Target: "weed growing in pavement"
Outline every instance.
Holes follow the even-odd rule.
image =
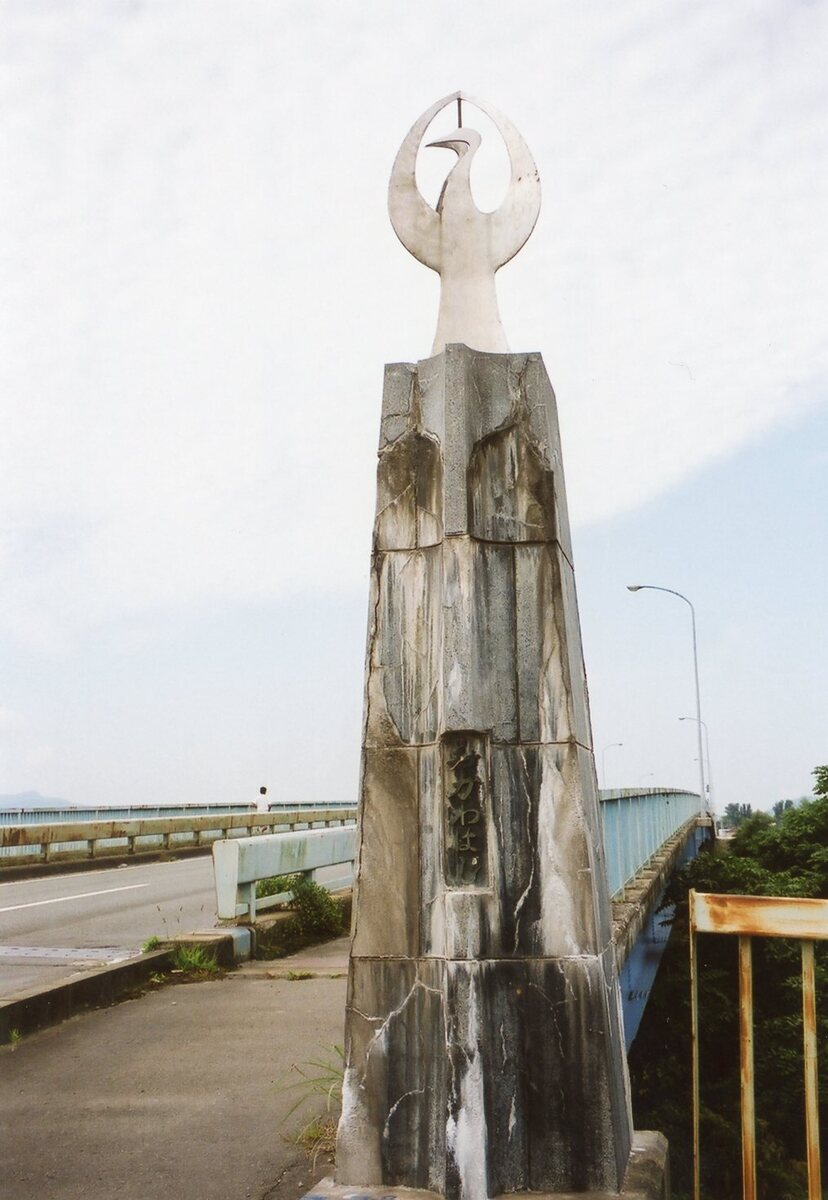
[[[297,981],[306,980],[314,977],[313,972],[307,971],[301,971],[289,970],[286,975],[286,979],[290,981]]]
[[[329,1114],[311,1120],[295,1138],[295,1143],[303,1149],[311,1165],[311,1170],[316,1170],[317,1161],[321,1155],[325,1156],[329,1162],[334,1162],[338,1117]]]
[[[13,1051],[15,1049],[22,1039],[22,1035],[19,1029],[15,1028],[9,1028],[9,1043]]]
[[[160,905],[155,905],[163,930],[163,937],[153,934],[144,941],[141,948],[143,953],[148,953],[160,948],[164,942],[170,940],[172,936],[168,927],[168,918],[162,913]],[[181,919],[183,909],[183,905],[178,908],[178,914],[175,922],[180,933]]]
[[[203,974],[215,974],[219,970],[215,955],[201,946],[195,945],[181,944],[175,946],[171,952],[171,960],[176,970]]]
[[[177,913],[169,914],[163,913],[160,904],[156,904],[155,906],[162,929],[161,936],[154,934],[147,938],[142,945],[142,952],[147,953],[163,947],[168,944],[178,935],[182,933],[183,904],[179,905]],[[198,912],[204,913],[204,904]]]
[[[283,957],[303,947],[336,937],[344,932],[350,913],[350,897],[338,898],[316,883],[301,876],[294,877],[291,883],[293,898],[286,906],[290,913],[290,917],[258,931],[256,954],[258,958],[270,959]]]
[[[300,1064],[293,1064],[291,1070],[297,1072],[301,1078],[285,1086],[285,1090],[295,1090],[299,1092],[298,1098],[286,1115],[287,1121],[307,1103],[320,1097],[324,1098],[325,1108],[322,1114],[315,1114],[290,1140],[303,1149],[314,1170],[320,1154],[332,1160],[335,1150],[336,1128],[341,1107],[344,1072],[344,1053],[342,1047],[333,1044],[324,1048],[320,1057]]]

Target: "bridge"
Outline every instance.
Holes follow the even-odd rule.
[[[253,805],[182,806],[171,815],[163,808],[73,810],[69,822],[64,811],[0,812],[0,931],[0,1015],[16,994],[44,982],[70,978],[80,971],[137,956],[146,939],[171,932],[185,933],[215,925],[215,899],[211,864],[204,857],[217,839],[325,828],[354,822],[357,810],[343,803],[322,809],[307,803],[257,812]],[[635,1037],[670,930],[658,909],[670,874],[677,865],[692,857],[712,834],[712,821],[699,812],[699,794],[678,789],[650,788],[601,791],[601,812],[609,893],[613,902],[627,1049]],[[124,863],[147,864],[142,871],[133,866],[127,883],[90,886],[78,872],[81,868],[116,871]],[[160,873],[150,868],[154,858],[177,855]],[[38,869],[38,879],[13,881]]]
[[[23,1040],[0,1070],[16,1134],[7,1172],[10,1200],[22,1200],[44,1187],[50,1173],[65,1179],[64,1197],[89,1195],[89,1161],[99,1162],[98,1178],[127,1200],[156,1196],[158,1163],[182,1200],[225,1200],[237,1194],[280,1199],[302,1195],[331,1165],[323,1156],[312,1172],[300,1151],[278,1133],[297,1127],[287,1115],[296,1097],[284,1087],[296,1078],[291,1065],[316,1058],[322,1047],[341,1041],[347,944],[344,940],[285,963],[247,963],[228,978],[240,980],[231,990],[210,983],[148,991],[135,1003],[87,1013],[69,1024]],[[107,977],[127,955],[141,965],[140,945],[150,936],[213,926],[215,905],[210,848],[219,837],[245,837],[264,828],[293,832],[353,821],[355,809],[342,805],[257,814],[251,806],[225,806],[225,812],[178,812],[173,816],[123,810],[108,822],[106,811],[51,813],[46,823],[35,814],[0,816],[0,932],[0,1029],[5,1040],[26,1032],[14,995],[48,991],[71,979]],[[602,792],[601,813],[619,959],[626,1044],[634,1038],[668,936],[657,908],[670,873],[712,835],[711,820],[699,812],[699,795],[676,789],[652,788]],[[135,1136],[122,1136],[119,1125],[85,1118],[102,1104],[114,1112],[121,1103],[107,1083],[115,1063],[130,1097],[126,1106],[137,1137],[153,1151],[135,1154]],[[65,1136],[56,1153],[28,1133],[33,1105]],[[203,1087],[215,1088],[215,1116],[204,1114]],[[205,1147],[178,1168],[181,1143]],[[239,1054],[245,1058],[247,1083],[240,1093],[236,1073]],[[60,1081],[68,1071],[78,1072],[68,1100]],[[242,1128],[227,1146],[224,1129],[241,1119]],[[274,1045],[275,1062],[261,1059],[260,1047]],[[315,976],[301,985],[289,982],[291,976]],[[149,1094],[158,1110],[140,1103]]]

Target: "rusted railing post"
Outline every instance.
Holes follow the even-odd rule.
[[[817,1051],[814,942],[806,939],[801,946],[802,958],[803,1021],[806,1131],[806,1147],[808,1171],[808,1200],[822,1200],[819,1131]]]
[[[739,951],[739,975],[740,1087],[742,1171],[742,1184],[743,1200],[755,1200],[756,1192],[755,1098],[754,1089],[753,1009],[752,964],[751,937],[740,936],[738,941]]]
[[[828,899],[704,894],[691,890],[688,897],[689,919],[691,994],[693,1118],[694,1200],[700,1200],[699,1102],[699,1039],[697,933],[737,935],[739,948],[739,1006],[743,1200],[756,1200],[756,1153],[753,1031],[752,936],[797,938],[802,946],[802,980],[806,1135],[809,1200],[822,1200],[819,1130],[814,941],[828,939]]]
[[[689,903],[690,919],[689,932],[691,999],[692,1093],[693,1128],[692,1132],[693,1146],[693,1200],[700,1200],[700,1128],[699,1105],[699,1039],[698,994],[697,941],[696,927],[695,890],[689,892]]]

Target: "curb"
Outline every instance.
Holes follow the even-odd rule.
[[[174,946],[181,944],[194,944],[214,950],[217,963],[226,969],[235,966],[235,940],[230,932],[178,935],[165,946],[119,963],[91,969],[45,987],[33,988],[0,1002],[0,1046],[13,1041],[12,1032],[23,1035],[59,1022],[83,1010],[111,1006],[147,984],[151,975],[171,970]]]
[[[266,969],[260,971],[252,972],[248,969],[247,973],[251,977],[289,981],[302,981],[321,978],[330,979],[346,978],[348,971],[347,961],[342,966],[298,966],[274,966],[269,962],[262,961],[261,965]],[[277,964],[280,960],[271,960]]]

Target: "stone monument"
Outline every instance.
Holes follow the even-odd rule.
[[[459,93],[439,101],[411,128],[394,163],[389,194],[390,218],[404,246],[442,277],[437,334],[430,359],[385,368],[365,692],[359,851],[346,1020],[346,1065],[333,1194],[407,1186],[456,1200],[477,1200],[518,1191],[618,1193],[628,1167],[633,1134],[555,399],[539,353],[509,354],[498,312],[493,275],[527,240],[539,215],[540,187],[533,159],[515,127],[492,109]],[[472,200],[468,172],[481,135],[461,122],[463,100],[488,114],[507,143],[512,184],[498,213],[480,214]],[[459,128],[433,144],[458,155],[434,210],[418,194],[414,164],[424,133],[436,114],[456,101]]]

